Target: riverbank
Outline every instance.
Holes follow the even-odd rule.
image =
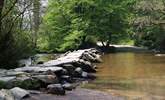
[[[155,51],[149,50],[148,48],[145,47],[137,47],[137,46],[133,46],[133,45],[115,45],[115,44],[111,44],[109,45],[109,48],[108,48],[109,50],[107,50],[111,52],[112,51],[112,52],[154,52]],[[101,42],[99,42],[97,44],[101,49],[103,46]],[[111,50],[110,50],[111,49]]]
[[[115,47],[116,52],[153,52],[150,50],[147,49],[149,48],[140,47],[128,45],[111,45],[109,46]]]

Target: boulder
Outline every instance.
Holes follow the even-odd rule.
[[[61,86],[66,90],[70,91],[76,88],[77,87],[69,83],[66,83]]]
[[[0,100],[15,100],[13,95],[12,95],[11,91],[3,89],[1,90],[0,91]]]
[[[12,85],[12,81],[16,79],[16,77],[14,76],[10,77],[12,76],[6,77],[8,76],[4,77],[0,77],[0,88],[12,88],[13,84]]]
[[[79,67],[75,69],[75,73],[76,71],[79,75],[80,74],[83,72],[82,68]]]
[[[61,74],[62,75],[67,75],[68,73],[69,72],[65,69],[62,69]]]
[[[65,91],[61,84],[51,84],[47,86],[48,93],[60,95],[65,95]]]
[[[14,100],[21,100],[26,97],[30,96],[30,93],[27,91],[18,87],[14,87],[16,88],[10,89],[10,90],[14,97]]]
[[[65,82],[72,82],[72,78],[70,76],[66,75],[62,75],[60,78],[60,81],[64,83]]]
[[[90,73],[84,72],[82,72],[82,77],[84,78],[91,79],[95,79],[97,77],[95,75]]]
[[[19,71],[15,71],[11,70],[12,71],[8,71],[4,74],[7,76],[17,76],[29,74],[24,72]]]
[[[93,67],[96,71],[98,68],[95,64]]]
[[[100,51],[95,48],[91,48],[90,52],[97,54],[100,54]]]
[[[25,81],[30,79],[30,77],[24,76],[22,77],[17,77],[7,82],[6,83],[4,87],[10,89],[16,86],[20,86],[27,87],[25,86],[27,85],[22,83],[27,83],[27,81]],[[21,85],[22,84],[24,85]]]
[[[42,82],[37,79],[34,79],[34,78],[27,76],[23,76],[25,77],[18,77],[14,80],[12,80],[9,84],[8,82],[8,87],[9,85],[11,89],[11,87],[19,87],[25,89],[39,89],[40,88],[42,83],[40,83]]]
[[[19,81],[23,81],[30,80],[32,78],[29,76],[19,76],[21,77],[17,77],[15,80]]]
[[[71,75],[74,71],[76,67],[71,64],[64,64],[61,66],[69,72],[67,73]]]
[[[101,63],[102,61],[102,59],[101,59],[99,54],[91,53],[92,52],[87,52],[83,54],[82,59],[86,60],[87,61],[98,63]]]
[[[73,74],[74,77],[81,77],[82,72],[83,72],[82,68],[78,67],[79,68],[76,68]]]
[[[54,72],[50,70],[48,70],[48,71],[40,73],[37,74],[49,75],[56,75],[55,72]]]
[[[89,55],[91,54],[87,52],[83,54],[82,57],[83,59],[89,61],[94,62],[95,60],[95,58],[91,55]]]
[[[17,77],[15,76],[6,76],[4,77],[0,77],[0,82],[6,82],[6,83],[15,79]]]
[[[2,92],[2,89],[0,92],[0,100],[5,100],[5,92]]]
[[[0,69],[0,76],[1,76],[5,75],[5,72],[8,71],[4,69]]]
[[[96,55],[95,60],[96,62],[101,63],[104,61],[102,60],[100,55]]]
[[[82,77],[84,78],[88,78],[88,73],[86,72],[82,72]]]
[[[96,72],[96,69],[95,71],[94,67],[91,62],[87,61],[85,61],[81,59],[80,61],[79,59],[80,64],[80,68],[81,67],[83,71],[90,72]]]
[[[36,76],[32,76],[32,78],[35,78],[47,84],[54,84],[59,82],[57,77],[54,75],[34,75]]]

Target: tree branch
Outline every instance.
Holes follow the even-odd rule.
[[[6,17],[15,6],[18,0],[15,0],[15,2],[13,4],[5,14],[1,16],[0,20],[1,20]]]
[[[9,34],[13,28],[16,20],[23,14],[24,14],[27,8],[31,6],[31,4],[27,5],[23,10],[23,11],[18,14],[13,20],[10,28],[8,32],[7,33]]]

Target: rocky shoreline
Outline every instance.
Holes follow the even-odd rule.
[[[39,64],[35,66],[22,67],[14,69],[8,70],[1,70],[0,73],[0,89],[1,87],[0,94],[0,100],[21,100],[22,98],[30,96],[31,92],[27,91],[28,90],[38,90],[45,93],[60,95],[65,95],[66,91],[70,91],[76,88],[82,81],[95,79],[97,77],[92,73],[95,73],[97,68],[94,64],[94,63],[98,63],[102,62],[100,53],[97,49],[93,48],[89,49],[87,49],[74,51],[72,52],[68,52],[62,55],[58,58],[54,60],[51,60],[47,62],[43,63],[42,62]]]

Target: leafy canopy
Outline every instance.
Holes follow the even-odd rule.
[[[52,51],[62,51],[76,49],[83,45],[88,43],[100,41],[105,42],[108,44],[114,42],[118,42],[119,39],[122,39],[129,34],[125,34],[129,32],[128,26],[129,24],[128,19],[131,15],[128,10],[130,6],[133,2],[135,0],[124,0],[126,1],[120,0],[49,0],[49,4],[46,15],[44,17],[43,25],[41,31],[42,34],[39,42],[40,46],[40,48],[44,50],[45,49]],[[42,44],[45,43],[45,40],[47,44]]]

